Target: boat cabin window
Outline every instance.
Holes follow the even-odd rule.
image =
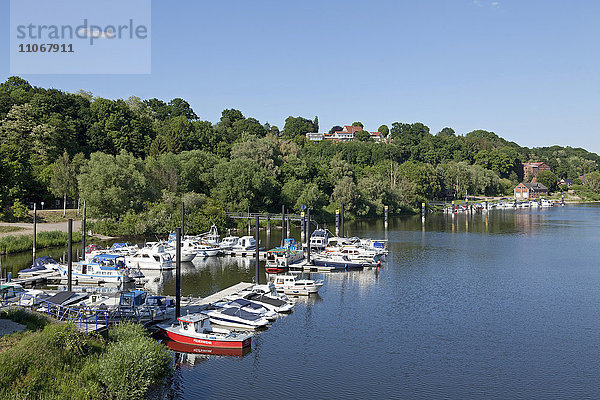
[[[142,257],[145,258],[149,258],[151,257],[147,254],[143,254]]]
[[[158,262],[160,262],[160,257],[158,255],[154,255],[154,259]]]

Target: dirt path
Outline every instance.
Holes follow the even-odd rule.
[[[0,222],[0,226],[17,227],[22,229],[17,231],[0,233],[0,237],[8,236],[27,235],[33,235],[33,223],[12,223]],[[62,222],[48,223],[37,223],[36,225],[37,232],[53,231],[57,231],[68,232],[68,224],[67,220]],[[81,220],[73,220],[73,231],[76,232],[81,230]]]

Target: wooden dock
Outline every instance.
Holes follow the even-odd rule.
[[[39,274],[24,278],[19,278],[11,279],[11,283],[15,283],[19,284],[23,286],[32,286],[38,283],[44,282],[50,280],[57,280],[61,278],[60,272],[55,271],[48,272]]]
[[[203,298],[192,298],[189,302],[185,304],[185,307],[193,307],[197,306],[200,307],[208,305],[222,300],[229,296],[251,287],[255,284],[244,282],[239,283],[208,296]]]

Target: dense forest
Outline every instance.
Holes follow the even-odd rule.
[[[583,149],[557,146],[530,149],[502,139],[492,132],[477,130],[461,135],[448,127],[433,135],[425,124],[393,122],[378,129],[389,138],[386,143],[375,143],[366,135],[358,135],[356,142],[306,142],[305,133],[329,130],[319,127],[318,118],[288,117],[282,129],[246,116],[237,109],[224,109],[218,123],[203,122],[185,99],[177,98],[167,102],[155,98],[146,100],[135,97],[114,100],[97,97],[88,92],[68,93],[59,90],[35,87],[19,77],[12,77],[0,85],[0,219],[20,218],[26,204],[59,198],[86,199],[90,215],[103,220],[101,230],[122,233],[161,233],[170,230],[177,222],[181,200],[189,207],[189,225],[201,230],[213,222],[223,223],[226,211],[280,211],[282,203],[295,212],[306,206],[325,217],[343,203],[350,214],[357,217],[379,215],[387,204],[392,213],[410,210],[422,201],[471,195],[511,195],[513,187],[522,179],[522,161],[545,161],[553,170],[545,179],[552,186],[560,178],[575,178],[599,169],[600,157]]]

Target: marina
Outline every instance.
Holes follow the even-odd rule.
[[[318,393],[309,391],[312,396],[367,395],[374,392],[383,397],[392,397],[401,392],[403,398],[421,398],[410,393],[416,388],[428,383],[425,395],[435,397],[436,390],[464,392],[443,366],[447,357],[464,377],[486,388],[498,381],[492,375],[474,374],[469,366],[500,369],[504,375],[543,373],[544,369],[530,369],[527,362],[506,352],[517,339],[524,344],[516,349],[532,359],[544,359],[549,368],[560,368],[556,362],[542,354],[549,353],[560,359],[553,349],[560,339],[541,334],[546,344],[540,346],[534,338],[548,322],[560,327],[559,332],[567,332],[559,321],[577,300],[559,290],[563,306],[543,299],[535,288],[544,273],[571,282],[575,279],[555,264],[536,264],[524,269],[514,264],[508,254],[524,255],[532,252],[544,262],[554,258],[560,263],[565,261],[553,244],[556,239],[567,245],[578,244],[580,262],[592,266],[592,254],[581,250],[590,247],[588,239],[600,220],[596,207],[569,207],[506,209],[501,212],[428,215],[424,222],[418,217],[392,218],[386,234],[383,221],[360,221],[347,224],[351,236],[387,239],[387,260],[379,266],[353,270],[316,271],[305,258],[294,264],[294,277],[324,283],[314,295],[287,294],[294,300],[294,308],[266,324],[267,328],[250,329],[251,344],[232,348],[213,345],[215,339],[195,338],[205,343],[187,343],[184,337],[174,341],[164,334],[156,336],[175,352],[178,365],[187,366],[178,372],[186,388],[177,398],[194,398],[194,386],[210,378],[212,391],[206,398],[241,395],[249,390],[249,382],[240,382],[232,389],[221,376],[231,374],[254,373],[260,378],[259,391],[278,384],[281,396],[303,390],[297,381],[280,382],[268,373],[263,364],[283,363],[282,368],[300,368],[299,378],[323,383],[322,368],[330,369],[328,380],[351,373],[348,366],[336,371],[340,363],[359,367],[368,373],[355,377],[352,383],[335,383]],[[260,285],[255,285],[255,258],[221,256],[205,258],[181,265],[181,318],[191,324],[209,318],[210,328],[229,331],[241,329],[214,324],[207,315],[200,313],[216,303],[260,295],[258,289],[277,275],[265,273],[266,260],[260,260]],[[136,320],[158,331],[162,328],[184,329],[175,320],[175,269],[163,271],[147,271],[149,282],[154,289],[145,296],[164,303],[165,313],[137,312],[137,320],[125,304],[111,311],[122,320]],[[591,315],[579,313],[569,319],[569,338],[583,338]],[[568,346],[573,355],[579,348],[574,371],[584,368],[594,370],[592,361],[581,349],[583,342],[576,340]],[[121,291],[106,286],[105,290],[91,289],[85,303],[92,304],[92,296],[120,300]],[[575,376],[567,374],[560,388],[542,380],[555,394],[578,387]],[[97,324],[74,322],[82,329],[103,331],[106,326],[99,313]],[[75,321],[78,317],[70,306],[59,306],[53,313]],[[561,222],[581,219],[584,214],[590,223],[578,230]],[[352,246],[349,239],[331,235],[331,247]],[[597,274],[590,266],[578,269],[591,283],[598,280]],[[492,348],[485,346],[490,330],[495,331],[497,346]],[[405,339],[400,347],[388,335],[396,331]],[[533,321],[528,316],[528,303],[538,301]],[[508,388],[510,393],[534,390],[518,385]],[[130,302],[142,301],[135,289],[130,288]],[[531,249],[532,240],[544,247],[546,254]],[[281,243],[281,238],[275,232],[270,239],[271,243]],[[544,280],[544,285],[557,289],[556,282]],[[85,294],[85,286],[76,285],[76,292]],[[435,379],[425,372],[434,365]],[[444,356],[429,350],[425,346],[440,349]],[[514,332],[508,325],[519,326],[520,332]],[[260,240],[266,244],[266,234],[263,230]],[[403,367],[408,363],[413,363],[413,371]],[[202,334],[217,336],[201,328]],[[392,366],[384,369],[380,363]]]

